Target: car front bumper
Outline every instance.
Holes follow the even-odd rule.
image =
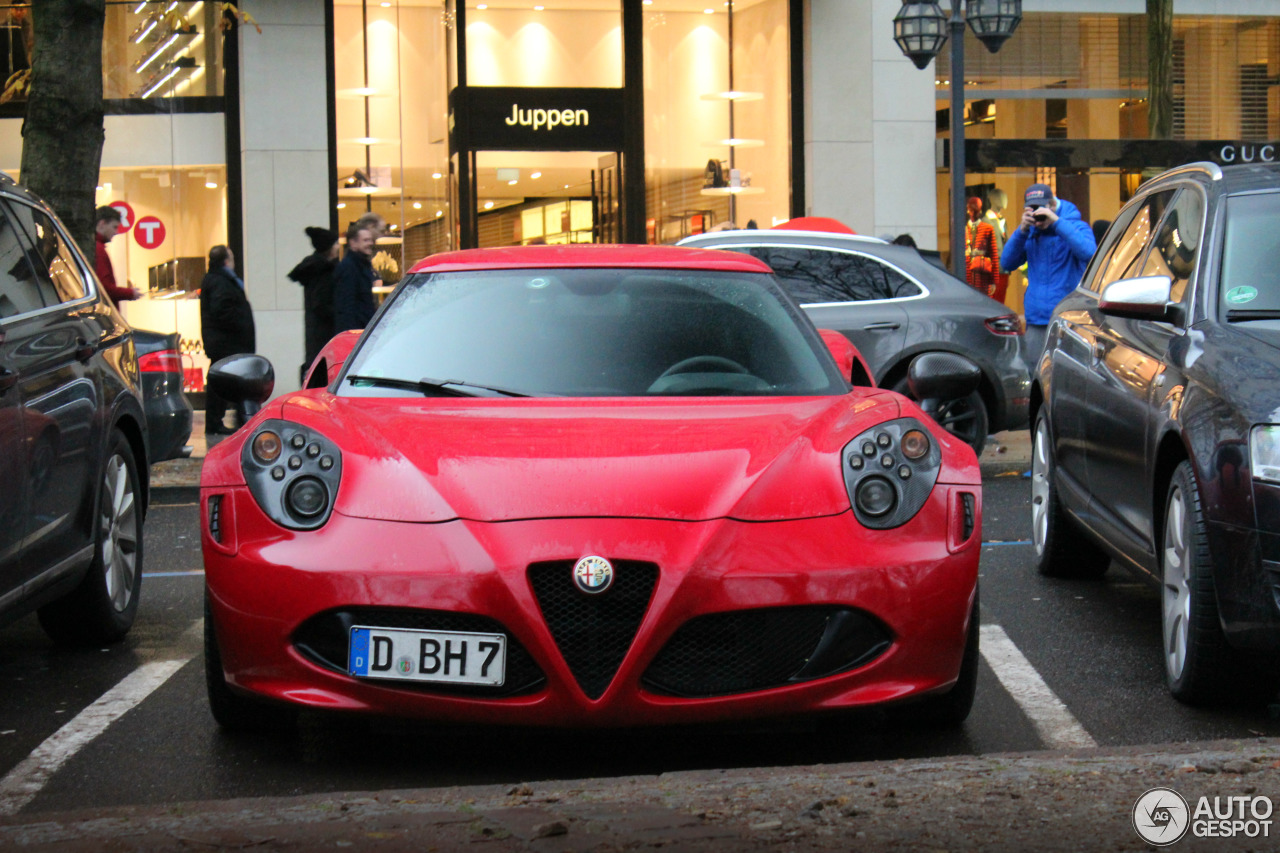
[[[980,489],[939,485],[916,518],[894,531],[865,531],[848,511],[836,516],[773,523],[699,522],[604,518],[410,524],[334,516],[318,531],[294,534],[271,523],[244,487],[201,490],[207,593],[227,681],[236,690],[310,707],[462,722],[555,726],[628,726],[790,715],[895,702],[946,690],[957,679],[976,588],[980,546]],[[792,612],[815,605],[853,611],[883,628],[888,640],[869,661],[825,676],[727,695],[691,696],[652,690],[652,664],[680,628],[698,617],[740,611]],[[383,608],[479,616],[498,622],[545,678],[530,691],[504,696],[357,678],[317,659],[298,638],[328,613]],[[548,604],[531,582],[532,566],[590,555],[607,556],[623,573],[631,562],[656,566],[656,582],[620,663],[596,696],[589,695],[548,623]],[[208,506],[219,497],[221,542],[210,536]],[[972,531],[964,535],[964,494],[971,496]]]

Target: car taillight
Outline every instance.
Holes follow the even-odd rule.
[[[1024,329],[1019,315],[1010,314],[987,318],[984,322],[989,331],[997,335],[1024,335]]]
[[[164,350],[146,354],[139,357],[138,364],[141,372],[151,372],[182,373],[182,362],[180,354],[175,350]]]

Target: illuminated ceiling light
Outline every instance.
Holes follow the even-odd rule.
[[[541,177],[542,173],[538,171],[536,172],[531,173],[530,178],[533,179],[537,179]]]
[[[145,90],[141,95],[142,99],[148,97],[152,94],[160,89],[166,84],[184,68],[175,64],[170,69],[160,80]]]
[[[392,4],[389,2],[383,2],[380,4],[382,8],[390,8]]]
[[[208,172],[205,177],[205,187],[211,189],[218,189],[217,175],[213,172]]]
[[[487,209],[491,209],[494,205],[493,201],[489,201],[484,204],[484,209],[489,210]]]
[[[435,172],[431,175],[433,179],[439,179],[443,177],[441,172]]]
[[[152,17],[145,26],[139,35],[134,38],[134,44],[140,44],[155,28],[159,22],[158,18]]]
[[[543,11],[545,7],[542,5],[536,5],[533,7],[534,11]]]
[[[443,211],[441,210],[437,210],[436,212],[436,216],[438,217],[442,217],[443,215]]]
[[[652,5],[653,1],[654,0],[643,0],[643,5]]]
[[[339,202],[336,206],[337,209],[342,210],[340,209],[345,209],[347,203],[343,202]]]
[[[475,7],[479,10],[487,10],[489,4],[483,3],[479,4]]]
[[[133,13],[136,14],[140,13],[150,0],[142,0],[142,2],[139,2],[137,6],[133,9]]]
[[[569,189],[570,187],[569,183],[562,186],[565,189]]]
[[[358,87],[350,90],[351,93],[358,96],[371,96],[377,94],[377,89],[370,87]]]
[[[511,180],[507,182],[509,186],[513,186],[518,184],[518,180]]]
[[[104,190],[104,188],[102,185],[98,185],[97,187],[96,185],[96,191],[100,192]]]
[[[708,9],[704,9],[704,14],[714,14],[714,10],[710,8],[706,8]]]
[[[421,202],[417,202],[415,201],[412,205],[414,209],[420,209],[422,208],[422,204]]]
[[[395,230],[398,228],[398,224],[393,223],[389,225],[389,230]]]

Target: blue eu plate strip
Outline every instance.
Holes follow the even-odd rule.
[[[370,630],[355,627],[351,632],[349,656],[349,670],[352,675],[368,676],[369,666]]]

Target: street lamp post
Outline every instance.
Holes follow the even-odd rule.
[[[965,184],[964,61],[963,37],[967,19],[975,34],[992,53],[996,53],[1021,22],[1021,0],[965,0],[965,12],[961,11],[960,0],[952,0],[949,18],[943,14],[937,2],[904,1],[894,20],[894,39],[904,54],[920,69],[924,69],[937,55],[946,41],[950,39],[951,82],[950,87],[950,134],[951,250],[953,271],[958,278],[966,279],[965,233],[966,214]]]

